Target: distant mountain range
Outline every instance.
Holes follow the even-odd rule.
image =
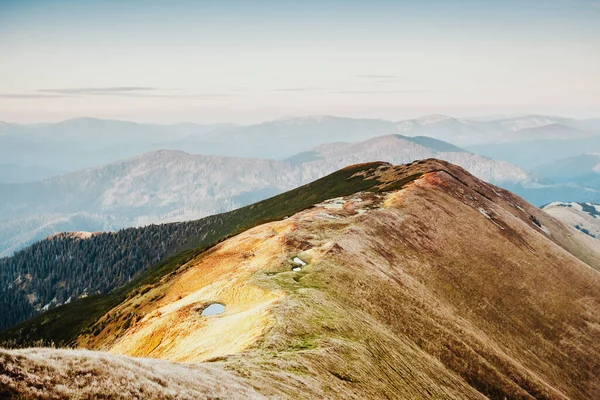
[[[536,183],[536,178],[522,169],[508,163],[495,161],[468,152],[450,144],[431,138],[389,135],[357,143],[334,143],[320,146],[282,161],[276,160],[193,155],[178,151],[158,151],[141,156],[32,183],[12,184],[0,184],[0,256],[5,256],[44,237],[63,231],[104,231],[156,223],[190,220],[234,209],[294,188],[319,178],[347,165],[378,160],[399,164],[434,157],[458,164],[485,181],[517,187]]]
[[[533,115],[488,121],[477,121],[465,119],[461,119],[440,115],[433,115],[416,119],[398,122],[400,133],[407,135],[421,135],[439,139],[463,146],[476,146],[474,145],[520,142],[555,139],[560,140],[568,140],[577,139],[600,135],[600,119],[592,120],[578,120],[558,117]]]
[[[39,243],[8,259],[0,259],[0,327],[8,327],[43,310],[48,310],[0,333],[0,361],[0,398],[88,398],[417,399],[559,399],[586,400],[599,398],[600,248],[598,240],[577,231],[507,191],[479,180],[458,166],[429,158],[403,166],[377,162],[346,167],[322,179],[251,206],[201,220],[100,234],[87,238],[62,236]],[[50,344],[59,348],[30,348]]]
[[[566,158],[575,157],[588,153],[600,153],[600,135],[588,136],[590,137],[568,139],[568,138],[557,139],[552,137],[546,138],[540,138],[537,140],[503,143],[486,144],[467,146],[466,148],[472,152],[496,159],[510,162],[527,169],[538,169],[542,170],[544,166]]]
[[[0,160],[11,167],[10,171],[0,165],[0,182],[26,182],[104,164],[158,150],[178,150],[193,154],[276,159],[282,160],[324,144],[335,142],[359,142],[375,137],[396,134],[413,137],[424,136],[441,140],[460,146],[468,146],[471,151],[529,168],[554,159],[589,151],[600,151],[600,120],[578,120],[556,117],[535,115],[486,121],[478,121],[439,115],[433,115],[415,119],[396,122],[377,119],[358,119],[329,116],[314,116],[280,119],[247,126],[228,124],[203,125],[190,123],[163,125],[85,118],[74,119],[57,123],[24,125],[5,123],[0,124]],[[569,154],[548,150],[543,152],[539,161],[525,150],[541,140],[556,140],[559,144],[574,141],[592,140],[593,146]],[[501,150],[508,145],[509,155]]]
[[[194,150],[206,150],[210,145],[200,140],[201,136],[212,130],[231,126],[231,124],[208,125],[188,124],[160,125],[88,118],[78,118],[57,123],[25,125],[0,123],[0,159],[3,163],[24,168],[35,166],[48,169],[44,177],[54,176],[57,170],[67,172],[100,165],[155,150],[190,147]],[[25,182],[40,177],[25,175],[20,181]]]
[[[559,159],[552,162],[533,169],[538,175],[551,179],[555,182],[564,182],[577,183],[600,188],[600,154],[580,154],[578,155]]]

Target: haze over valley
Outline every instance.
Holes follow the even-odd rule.
[[[362,119],[327,116],[313,116],[279,119],[252,125],[182,123],[170,125],[149,124],[90,118],[73,119],[57,123],[28,125],[9,123],[0,124],[0,152],[3,162],[0,166],[0,182],[26,182],[84,168],[94,167],[157,150],[178,150],[193,154],[276,159],[282,160],[320,145],[337,142],[360,142],[374,137],[398,134],[411,137],[427,137],[441,140],[489,157],[511,162],[524,168],[531,169],[564,157],[600,150],[600,119],[579,120],[557,117],[533,115],[488,121],[461,119],[440,115],[432,115],[420,118],[395,122],[381,119]],[[533,156],[536,149],[544,150]]]
[[[94,119],[72,120],[60,123],[26,126],[5,124],[0,140],[4,157],[15,164],[10,168],[31,168],[30,182],[0,182],[0,204],[2,211],[0,238],[0,255],[9,255],[26,245],[62,231],[112,231],[127,227],[194,219],[234,209],[310,182],[347,165],[377,160],[398,164],[434,157],[460,165],[478,177],[510,189],[538,206],[555,201],[600,202],[600,182],[597,178],[595,155],[576,156],[587,161],[574,170],[577,158],[553,160],[551,164],[528,169],[534,162],[512,163],[479,155],[438,138],[454,137],[471,144],[486,140],[495,149],[507,144],[527,152],[550,141],[530,132],[535,129],[552,131],[552,141],[566,147],[584,140],[589,151],[597,141],[600,150],[600,130],[591,122],[544,116],[530,116],[484,122],[463,120],[435,115],[396,123],[383,120],[355,119],[325,116],[282,119],[249,126],[179,124],[166,126]],[[51,166],[41,169],[49,175],[45,180],[35,180],[40,171],[27,166],[33,161]],[[559,123],[588,128],[573,137],[573,129]],[[21,146],[27,146],[30,159],[17,156],[23,153]],[[53,176],[56,169],[75,170],[59,176]],[[78,170],[82,166],[111,161],[104,165]],[[510,153],[518,162],[518,150]],[[17,180],[20,174],[4,174]],[[570,164],[552,169],[556,165]]]

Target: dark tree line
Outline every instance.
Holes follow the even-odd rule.
[[[157,225],[152,225],[140,228],[128,228],[115,233],[100,233],[86,239],[65,235],[60,235],[40,241],[16,253],[11,257],[0,259],[0,331],[15,325],[36,315],[47,305],[52,308],[83,296],[108,292],[124,284],[161,260],[183,249],[193,246],[194,241],[206,234],[214,234],[214,228],[220,216],[214,216],[195,221]]]

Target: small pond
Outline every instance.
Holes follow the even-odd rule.
[[[204,309],[201,314],[203,316],[209,316],[218,314],[222,313],[225,309],[225,305],[218,303],[213,303]]]

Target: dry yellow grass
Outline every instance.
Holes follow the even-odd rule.
[[[142,356],[201,363],[188,365],[199,375],[223,373],[234,389],[227,397],[252,393],[278,398],[525,399],[600,399],[600,273],[599,246],[510,193],[477,180],[459,168],[433,159],[422,163],[381,169],[377,176],[386,186],[417,173],[420,177],[402,188],[384,195],[363,192],[344,199],[327,202],[282,221],[262,225],[221,243],[162,280],[159,284],[130,298],[101,319],[102,332],[79,337],[80,346],[131,356]],[[225,313],[205,318],[199,314],[204,305],[216,301],[225,305]],[[294,273],[292,260],[296,256],[309,263]],[[187,364],[172,364],[184,368]]]
[[[114,353],[142,357],[153,357],[176,361],[195,362],[242,351],[263,335],[274,322],[270,312],[272,306],[283,294],[279,291],[271,291],[254,284],[251,279],[252,275],[281,257],[281,245],[277,242],[278,234],[269,226],[257,228],[224,243],[184,266],[177,275],[139,296],[131,298],[111,312],[123,315],[137,313],[143,317],[131,325],[127,331],[120,334],[118,342],[114,340],[114,325],[119,325],[119,319],[107,324],[103,332],[98,336],[89,335],[80,339],[81,345],[98,347],[97,343],[105,343],[99,347]],[[224,313],[206,317],[200,314],[206,306],[214,302],[226,305]]]
[[[60,350],[40,348],[8,351],[0,349],[0,398],[19,399],[144,399],[187,399],[191,400],[202,399],[230,398],[261,399],[265,397],[247,386],[245,382],[234,374],[210,364],[200,364],[194,365],[173,363],[161,360],[143,359],[116,356],[106,353],[81,350]]]

